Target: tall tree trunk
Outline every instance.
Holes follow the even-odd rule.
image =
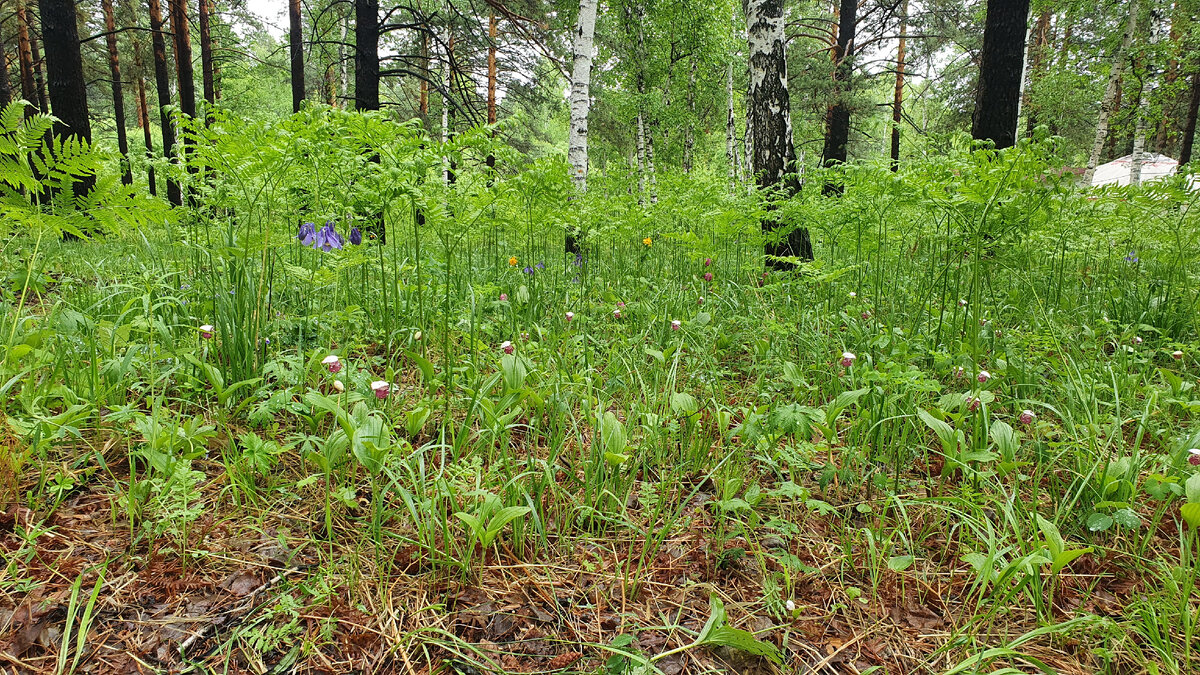
[[[29,40],[32,58],[33,70],[40,109],[48,114],[53,112],[52,106],[53,102],[48,98],[46,82],[43,73],[44,62],[39,50],[38,42],[35,34],[31,33]],[[45,30],[44,25],[41,25],[43,34]]]
[[[1184,126],[1179,159],[1180,165],[1190,163],[1197,123],[1197,116],[1200,109],[1200,72],[1192,75],[1191,93]]]
[[[655,171],[653,143],[653,134],[646,133],[645,149],[646,151],[646,163],[650,204],[655,205],[658,201],[656,176]]]
[[[91,143],[91,133],[86,90],[74,0],[40,0],[39,5],[43,39],[47,48],[47,69],[50,98],[56,120],[54,134],[61,137],[72,135]],[[93,175],[74,182],[73,191],[76,196],[86,195],[96,181]]]
[[[1015,144],[1020,101],[1026,37],[1030,0],[987,0],[987,9],[979,71],[976,102],[972,123],[972,137],[977,140],[991,140],[997,149],[1010,147]]]
[[[1124,92],[1125,84],[1124,77],[1118,80],[1116,93],[1112,103],[1112,111],[1109,119],[1115,121],[1125,114],[1125,107]],[[1112,159],[1118,156],[1117,148],[1118,134],[1112,133],[1108,133],[1098,162],[1102,162],[1106,158]],[[1132,100],[1137,101],[1137,96],[1134,96]],[[1108,126],[1112,126],[1111,120]]]
[[[203,97],[207,104],[207,118],[211,119],[211,110],[216,101],[215,72],[213,57],[213,44],[211,31],[212,9],[211,0],[198,0],[201,50],[202,81]]]
[[[730,194],[735,194],[737,185],[738,159],[736,145],[736,129],[735,106],[733,84],[733,64],[731,60],[727,65],[726,72],[727,115],[726,120],[726,150],[728,165],[728,177]]]
[[[636,118],[636,150],[638,177],[638,202],[639,206],[645,206],[646,178],[646,137],[644,120],[641,112],[639,111]]]
[[[299,112],[305,96],[304,69],[301,10],[300,0],[289,0],[289,42],[291,85],[293,112]]]
[[[215,55],[212,61],[213,93],[213,100],[217,101],[221,100],[222,94],[222,77],[221,62],[215,59]],[[207,4],[210,22],[214,16],[219,20],[219,16],[216,11],[214,0],[201,0]],[[219,44],[214,41],[212,44],[212,49],[216,50]]]
[[[194,74],[190,36],[190,23],[187,6],[187,0],[169,0],[171,25],[174,41],[180,112],[191,118],[196,117],[196,104]]]
[[[451,71],[452,51],[452,42],[453,38],[448,26],[446,32],[446,37],[444,42],[447,46],[447,59],[442,69],[441,124],[441,140],[443,148],[450,142],[450,112],[451,102],[449,98],[449,94],[452,78]],[[442,176],[444,184],[449,184],[451,174],[448,155],[442,154],[442,160],[443,172]]]
[[[7,107],[12,101],[12,93],[9,78],[7,50],[2,39],[0,39],[0,107]]]
[[[571,166],[573,184],[578,192],[585,192],[587,187],[588,157],[587,139],[590,104],[589,94],[593,55],[593,41],[597,14],[598,0],[579,0],[580,10],[573,36],[573,59],[570,96],[570,122],[568,140],[568,160]],[[566,252],[579,254],[580,250],[573,231],[567,230],[565,244]]]
[[[378,0],[355,0],[355,106],[357,110],[378,110],[380,106],[379,95],[379,68],[378,45],[379,33]]]
[[[32,114],[35,109],[45,112],[49,112],[42,108],[38,98],[33,69],[33,61],[29,30],[28,17],[23,0],[18,1],[16,12],[18,31],[18,55],[22,98],[30,103],[31,107],[26,109],[26,114]]]
[[[906,45],[908,14],[908,0],[902,0],[901,7],[897,60],[893,101],[890,153],[892,171],[898,171],[900,154],[900,128],[902,120],[903,102],[903,96],[906,62]]]
[[[644,38],[644,29],[645,21],[644,6],[639,3],[636,8],[637,44],[636,59],[638,63],[637,80],[638,106],[638,123],[644,149],[644,165],[650,203],[657,204],[656,181],[654,173],[653,150],[653,134],[647,121],[645,112],[643,108],[647,95],[645,72],[647,55]],[[668,88],[664,87],[662,95],[664,108],[669,107]],[[668,73],[668,84],[670,80],[670,73]]]
[[[841,0],[837,41],[834,51],[834,88],[835,102],[829,114],[829,119],[822,156],[822,166],[833,167],[845,163],[847,159],[847,149],[850,125],[850,111],[846,101],[850,90],[852,73],[851,62],[853,55],[856,30],[858,0]],[[831,182],[827,182],[822,190],[827,194],[839,193],[842,188]]]
[[[1134,111],[1137,116],[1135,126],[1132,155],[1130,165],[1130,185],[1140,185],[1141,181],[1141,172],[1145,157],[1146,123],[1145,115],[1141,112],[1140,107]]]
[[[1037,115],[1032,103],[1032,89],[1042,73],[1045,54],[1048,48],[1050,23],[1052,12],[1048,9],[1043,9],[1039,14],[1033,30],[1033,38],[1029,46],[1027,61],[1028,65],[1027,81],[1022,96],[1022,103],[1026,116],[1026,137],[1032,137],[1033,132],[1037,125]]]
[[[154,156],[153,138],[151,134],[144,80],[140,78],[137,80],[138,100],[139,124],[142,128],[147,160],[151,160]],[[148,187],[151,195],[157,195],[157,189],[154,170],[153,166],[148,166],[147,171]]]
[[[690,174],[693,162],[693,152],[695,140],[695,135],[694,131],[696,115],[695,94],[698,60],[693,56],[690,67],[686,97],[686,103],[688,110],[688,119],[685,127],[683,161],[683,172]]]
[[[1168,144],[1168,136],[1177,123],[1174,118],[1179,98],[1179,94],[1174,85],[1178,77],[1180,45],[1180,33],[1178,24],[1180,17],[1180,10],[1179,3],[1174,3],[1168,37],[1170,41],[1169,51],[1170,55],[1163,79],[1165,94],[1162,106],[1162,113],[1157,122],[1157,131],[1155,141],[1155,151],[1161,154],[1166,152]]]
[[[799,191],[799,183],[792,172],[796,157],[792,136],[785,42],[783,0],[742,0],[746,16],[749,68],[749,90],[747,99],[748,119],[752,127],[752,172],[759,187],[785,199]],[[762,228],[766,235],[765,254],[769,256],[795,256],[805,260],[814,256],[807,228],[796,227],[780,240],[776,231],[781,225],[778,218],[770,214],[762,220]],[[789,266],[771,259],[770,264],[777,267]]]
[[[161,8],[158,0],[148,0],[157,96],[160,116],[160,122],[163,144],[163,155],[172,163],[179,163],[175,152],[175,131],[171,117],[167,109],[171,104],[171,91]],[[167,185],[168,202],[178,207],[183,203],[179,183],[173,177],[168,176]]]
[[[188,11],[187,0],[169,0],[171,28],[174,40],[179,106],[180,112],[189,119],[196,119],[196,104],[194,72],[190,39],[190,22]],[[193,141],[188,135],[184,135],[181,144],[183,160],[188,173],[196,172],[196,166],[187,164]],[[194,202],[194,195],[187,191],[188,203]]]
[[[753,159],[753,144],[752,121],[750,114],[749,104],[747,101],[747,109],[746,122],[741,141],[742,147],[741,163],[738,169],[741,171],[742,179],[746,184],[746,188],[747,194],[753,194],[756,186],[756,179],[754,178]]]
[[[349,97],[349,88],[348,65],[344,52],[347,38],[347,33],[348,17],[339,10],[339,14],[340,40],[337,49],[338,58],[340,70],[340,87],[341,97]]]
[[[119,151],[122,157],[122,182],[127,185],[131,185],[133,180],[131,166],[129,162],[129,151],[126,126],[123,87],[119,62],[116,28],[112,0],[101,0],[102,9],[105,21],[106,37],[106,44],[108,53],[111,81],[111,87],[114,110],[114,118],[117,134]]]
[[[497,52],[498,22],[494,11],[489,13],[489,41],[487,61],[487,122],[490,126],[497,122]],[[495,169],[495,156],[490,150],[485,160],[490,172]]]
[[[1132,43],[1138,16],[1138,0],[1131,0],[1125,30],[1120,46],[1113,56],[1108,82],[1101,104],[1095,137],[1083,178],[1084,185],[1090,184],[1108,136],[1110,115],[1114,112],[1116,98],[1126,55]]]
[[[422,45],[421,51],[423,76],[419,84],[419,113],[426,131],[430,129],[429,114],[429,80],[432,76],[430,41],[430,30],[427,26],[421,29]]]

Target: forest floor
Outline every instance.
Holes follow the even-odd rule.
[[[8,503],[0,517],[0,547],[7,562],[0,600],[0,670],[17,673],[439,673],[647,672],[634,654],[644,655],[662,673],[934,673],[951,671],[964,657],[960,647],[1020,645],[1017,665],[1041,664],[1061,674],[1098,672],[1096,656],[1079,634],[1040,633],[1034,615],[1010,606],[1000,620],[980,621],[980,615],[996,611],[970,600],[974,571],[960,560],[959,543],[941,538],[918,541],[923,583],[895,573],[856,544],[844,549],[843,514],[795,513],[797,529],[784,535],[765,529],[757,540],[713,537],[712,484],[678,485],[675,498],[691,500],[681,518],[650,559],[644,559],[645,537],[610,531],[551,545],[554,555],[524,558],[502,540],[469,578],[424,570],[415,546],[401,541],[364,549],[362,532],[369,527],[369,487],[360,488],[360,508],[347,508],[336,517],[334,542],[325,538],[318,486],[277,495],[271,503],[230,507],[224,469],[218,462],[196,462],[206,478],[195,507],[203,512],[186,532],[186,556],[177,555],[180,537],[132,541],[116,495],[105,487],[110,470],[120,479],[124,455],[110,445],[74,474],[74,486],[44,522],[22,505]],[[1139,590],[1136,565],[1088,556],[1060,575],[1050,601],[1055,617],[1092,621],[1120,610]],[[735,649],[698,647],[658,656],[690,644],[709,618],[711,594],[723,599],[731,626],[747,630],[783,651],[783,666]],[[797,570],[790,610],[765,582],[767,574]],[[1154,546],[1170,548],[1178,533],[1161,531]],[[822,495],[841,510],[854,508],[829,489]],[[632,499],[627,514],[636,520],[642,506]],[[23,490],[39,479],[33,474],[20,477]]]

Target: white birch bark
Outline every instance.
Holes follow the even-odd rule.
[[[1104,96],[1101,105],[1094,142],[1089,157],[1083,179],[1084,185],[1090,185],[1108,134],[1109,122],[1124,62],[1135,32],[1138,13],[1138,0],[1131,0],[1127,22],[1121,45],[1114,55]]]
[[[638,180],[638,202],[639,206],[644,206],[645,202],[644,196],[646,183],[645,176],[645,128],[643,115],[639,112],[636,119],[636,149]]]
[[[1130,166],[1130,185],[1136,186],[1141,184],[1141,174],[1145,156],[1146,124],[1145,118],[1139,105],[1139,109],[1135,111],[1137,118],[1136,122],[1133,149]]]
[[[685,129],[683,163],[683,171],[690,174],[692,168],[694,143],[694,121],[696,117],[695,92],[697,73],[697,61],[694,57],[691,63],[688,81],[688,87],[686,95],[686,100],[688,111],[688,119]]]
[[[646,134],[645,144],[646,158],[646,165],[648,180],[649,199],[651,205],[657,204],[658,200],[654,161],[653,138],[653,134]]]
[[[727,65],[726,76],[727,109],[726,130],[726,144],[727,158],[729,165],[728,169],[729,189],[731,194],[736,191],[736,187],[738,168],[738,161],[736,145],[736,126],[733,84],[733,64],[731,60]]]
[[[568,160],[571,166],[573,183],[580,192],[586,191],[588,164],[587,138],[590,103],[589,93],[593,54],[593,42],[598,4],[598,0],[580,0],[580,10],[578,22],[574,35],[573,62],[570,97],[570,123],[568,139]]]
[[[344,52],[347,36],[349,18],[344,12],[340,20],[340,41],[338,47],[338,56],[340,67],[340,96],[345,97],[349,95],[348,63]],[[342,104],[337,107],[344,107]]]

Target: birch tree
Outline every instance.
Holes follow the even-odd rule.
[[[1083,178],[1084,185],[1091,183],[1102,151],[1108,136],[1110,118],[1113,112],[1126,54],[1130,48],[1136,27],[1139,0],[1131,0],[1125,30],[1119,47],[1114,55],[1104,96],[1101,102],[1095,137]]]
[[[568,160],[571,166],[573,183],[580,192],[586,192],[588,164],[587,138],[590,101],[589,91],[593,56],[593,43],[597,13],[598,0],[580,0],[579,18],[574,32],[573,55],[570,96],[570,123],[568,139]]]
[[[580,0],[580,9],[573,42],[573,60],[570,95],[570,123],[568,135],[568,160],[571,166],[573,184],[580,193],[586,192],[588,164],[587,138],[590,97],[589,93],[593,54],[593,41],[597,14],[598,0]],[[571,253],[579,253],[578,243],[572,231],[568,230],[565,240],[565,249]]]
[[[733,80],[733,62],[727,63],[726,74],[727,117],[726,122],[726,152],[728,163],[728,169],[729,189],[731,194],[735,193],[737,181],[738,161],[736,141],[736,125]]]
[[[785,46],[785,24],[783,0],[742,0],[746,16],[749,71],[747,114],[751,140],[750,148],[752,172],[759,187],[787,199],[800,189],[794,174],[795,151],[793,142]],[[806,228],[797,227],[781,238],[776,231],[781,225],[777,217],[769,214],[761,224],[766,236],[765,253],[769,256],[812,258],[812,245]],[[788,267],[786,263],[767,258],[774,267]]]

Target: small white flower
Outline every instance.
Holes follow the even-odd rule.
[[[1172,353],[1172,357],[1176,360],[1180,360],[1184,357],[1182,356],[1184,355],[1182,351],[1177,350]]]
[[[853,299],[857,297],[857,293],[854,291],[850,291],[848,295],[852,299]]]
[[[986,370],[982,370],[977,374],[977,379],[980,383],[984,383],[991,379],[991,374]]]
[[[566,311],[565,317],[567,322],[571,322],[575,316],[576,315],[572,312],[568,311],[567,313]]]
[[[785,602],[785,607],[788,612],[793,612],[796,610],[796,606],[793,600],[789,599]]]
[[[677,331],[681,329],[681,320],[671,320],[671,328],[673,331]]]
[[[842,355],[840,363],[843,367],[850,367],[857,358],[855,354],[846,350]]]
[[[334,389],[341,393],[345,391],[345,386],[342,381],[338,380],[334,380],[333,385]]]

